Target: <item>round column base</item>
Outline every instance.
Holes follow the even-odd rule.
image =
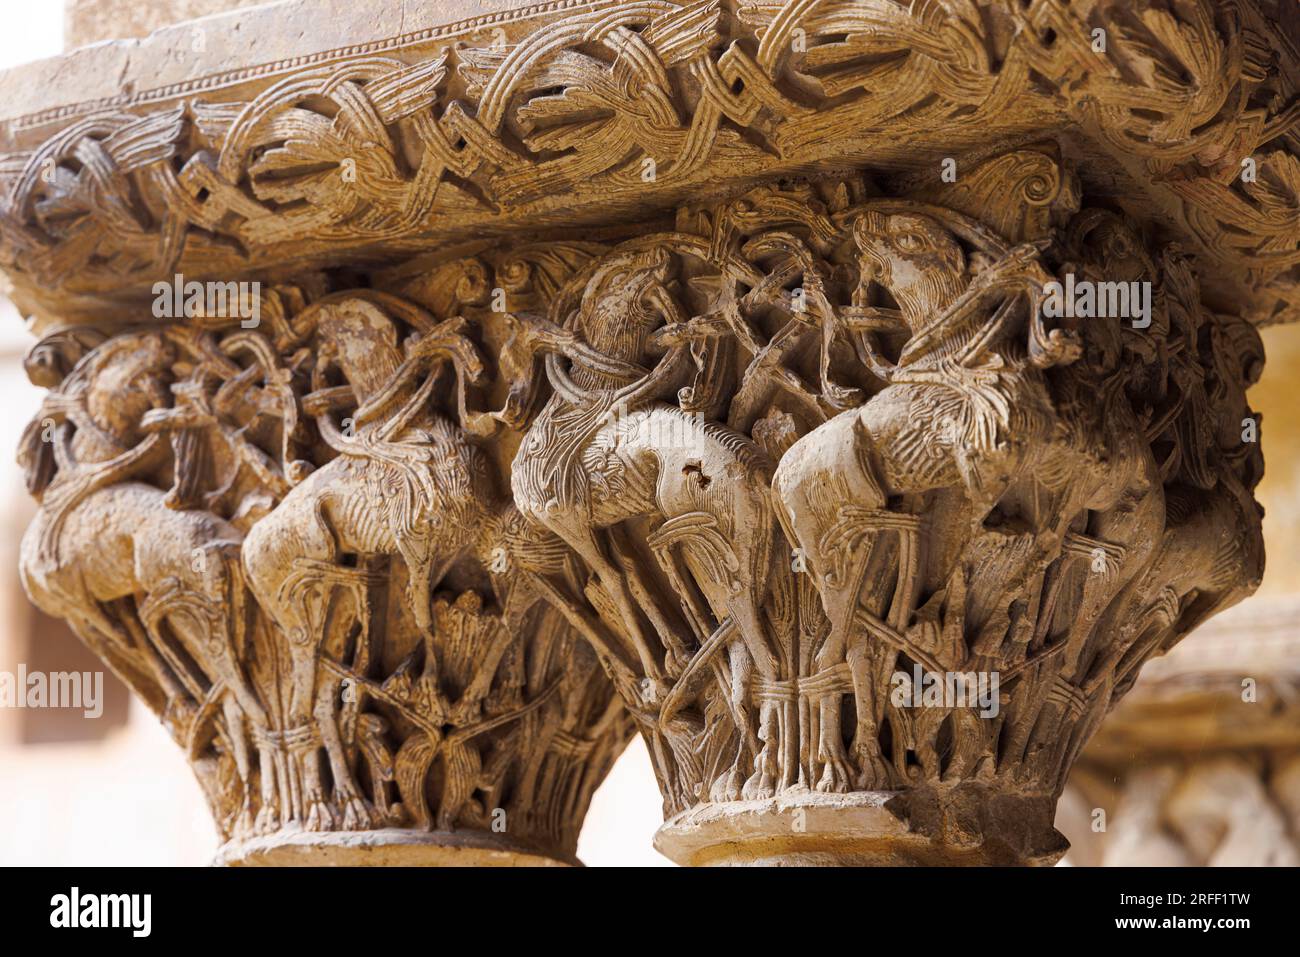
[[[970,801],[909,792],[861,792],[846,794],[796,792],[769,799],[700,805],[670,818],[656,833],[654,844],[658,851],[682,866],[1051,866],[1064,854],[1069,844],[1051,825],[1051,803],[1037,798],[1008,798],[985,803],[978,813],[980,827],[963,826],[962,816]]]
[[[367,831],[314,832],[293,830],[227,843],[218,850],[213,862],[214,866],[246,867],[251,866],[280,867],[307,866],[495,867],[549,867],[582,866],[576,857],[558,857],[512,841],[501,835],[479,831],[425,832],[394,828]]]

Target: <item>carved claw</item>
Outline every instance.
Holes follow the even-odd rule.
[[[1038,241],[1017,246],[977,275],[971,285],[977,290],[1015,281],[1027,281],[1047,278],[1038,261],[1038,257],[1048,243],[1044,241]]]
[[[739,800],[742,792],[742,785],[740,771],[734,767],[718,777],[710,791],[710,800],[714,802],[726,802]]]
[[[775,793],[775,782],[773,776],[765,770],[756,770],[745,783],[741,791],[741,795],[744,800],[762,800],[772,797]]]
[[[824,383],[823,393],[827,401],[837,408],[847,409],[861,404],[863,394],[862,390],[854,388],[846,388],[828,381]]]
[[[822,759],[825,763],[822,775],[816,786],[816,791],[824,793],[845,793],[851,790],[852,774],[846,757],[841,748],[836,748],[829,754],[823,754]]]
[[[859,762],[861,770],[854,780],[854,784],[857,790],[880,790],[888,788],[890,780],[890,771],[877,747],[855,744],[854,752]]]
[[[686,344],[690,342],[726,335],[732,330],[724,315],[715,313],[691,318],[687,321],[670,323],[656,330],[650,337],[650,345],[659,348]]]

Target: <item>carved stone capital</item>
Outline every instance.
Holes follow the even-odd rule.
[[[33,600],[70,620],[172,727],[212,794],[231,860],[407,858],[507,851],[568,861],[588,799],[634,725],[648,742],[666,807],[657,847],[680,863],[1052,863],[1064,850],[1053,811],[1075,757],[1148,660],[1257,586],[1261,573],[1258,424],[1244,396],[1263,368],[1257,325],[1294,318],[1299,249],[1294,50],[1267,0],[897,3],[560,0],[396,34],[382,17],[332,23],[351,43],[286,39],[275,63],[199,52],[185,78],[127,96],[41,92],[3,130],[0,262],[43,331],[28,370],[52,391],[22,450],[42,510],[24,549],[24,571]],[[204,22],[272,25],[294,12],[282,5]],[[143,41],[148,48],[184,42],[179,27]],[[112,45],[78,62],[108,65]]]
[[[725,184],[732,187],[802,168],[862,164],[896,172],[935,170],[946,157],[965,165],[1044,135],[1062,139],[1088,167],[1096,196],[1175,232],[1207,263],[1206,282],[1261,322],[1294,317],[1295,124],[1300,28],[1284,0],[1154,2],[1150,0],[977,0],[929,4],[683,0],[463,0],[384,0],[355,8],[329,0],[298,0],[275,9],[240,11],[160,31],[147,39],[86,48],[0,77],[0,182],[4,188],[0,256],[19,302],[35,313],[64,320],[142,298],[159,278],[230,279],[324,263],[375,264],[491,234],[530,229],[588,232]],[[1253,161],[1250,183],[1240,182],[1245,159]]]
[[[593,654],[525,576],[514,575],[512,552],[536,543],[492,478],[489,458],[456,423],[427,403],[436,383],[478,377],[482,361],[455,319],[439,322],[414,303],[373,292],[323,296],[308,306],[302,287],[265,290],[261,304],[274,318],[260,331],[225,322],[139,327],[108,336],[72,328],[44,338],[28,358],[29,374],[52,389],[24,437],[20,456],[41,509],[23,541],[22,580],[33,602],[62,617],[160,716],[195,768],[226,844],[218,857],[225,863],[287,862],[311,848],[318,863],[571,862],[589,797],[628,738],[629,725]]]
[[[1253,591],[1263,568],[1258,508],[1250,497],[1262,464],[1241,430],[1251,416],[1243,392],[1261,368],[1259,338],[1245,321],[1206,309],[1187,259],[1173,246],[1150,246],[1115,213],[1079,208],[1074,179],[1047,148],[996,157],[955,188],[926,187],[924,200],[854,178],[760,188],[733,201],[682,212],[675,232],[641,236],[594,262],[551,303],[567,331],[537,338],[554,394],[533,421],[511,469],[514,498],[524,516],[561,536],[596,573],[604,621],[621,637],[615,682],[651,745],[669,816],[657,846],[682,862],[842,861],[1051,862],[1065,847],[1051,827],[1052,809],[1073,758],[1147,658],[1174,643],[1195,623]],[[1134,294],[1130,318],[1073,300],[1063,314],[1049,299],[1111,280]]]

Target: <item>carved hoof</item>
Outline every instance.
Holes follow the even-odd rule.
[[[770,774],[757,771],[745,782],[741,792],[743,800],[764,800],[775,795],[775,782]]]
[[[341,829],[347,831],[366,830],[375,826],[377,822],[375,814],[364,800],[354,795],[341,802],[342,810],[342,818]]]
[[[857,790],[863,791],[888,789],[890,782],[890,770],[879,753],[865,754],[858,752],[858,757],[861,764],[861,771],[857,776],[854,782]]]
[[[719,803],[739,800],[742,792],[742,784],[739,771],[733,768],[716,779],[710,791],[710,800]]]
[[[253,832],[259,835],[271,833],[279,829],[280,823],[277,809],[268,803],[261,808],[253,824]]]
[[[333,812],[325,800],[312,800],[308,806],[308,814],[305,829],[314,832],[336,830],[336,820]]]
[[[845,793],[850,790],[852,777],[847,764],[841,755],[837,755],[826,760],[826,764],[821,777],[816,786],[817,791],[823,793]]]

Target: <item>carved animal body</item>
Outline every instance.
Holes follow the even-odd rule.
[[[206,511],[169,509],[166,493],[141,482],[126,481],[107,485],[116,452],[128,447],[140,415],[161,396],[155,384],[171,360],[157,333],[124,337],[102,354],[91,354],[72,373],[61,391],[74,406],[69,417],[75,426],[53,481],[41,491],[41,507],[22,541],[20,569],[23,585],[32,601],[48,613],[69,618],[75,631],[172,724],[173,734],[183,739],[197,732],[196,713],[216,704],[225,712],[227,739],[244,786],[244,813],[251,807],[251,766],[244,720],[261,729],[267,725],[264,709],[247,684],[238,657],[244,624],[231,609],[242,607],[243,583],[238,560],[241,534],[233,525]],[[128,403],[112,401],[123,379],[136,386]],[[164,624],[198,672],[167,643]],[[67,432],[52,441],[62,444]]]
[[[343,557],[401,556],[407,566],[406,604],[426,642],[426,675],[436,676],[430,593],[452,562],[474,545],[485,520],[486,470],[480,454],[448,420],[424,408],[418,389],[404,384],[389,398],[404,419],[393,429],[388,418],[362,424],[353,440],[338,434],[325,415],[318,418],[323,432],[332,434],[342,454],[295,486],[277,507],[251,529],[242,554],[249,582],[262,608],[275,623],[292,668],[287,731],[307,728],[307,742],[295,757],[294,772],[301,777],[300,800],[287,810],[311,829],[358,829],[374,825],[376,816],[356,787],[338,726],[336,708],[342,678],[316,667],[319,656],[337,660],[351,645],[350,627],[341,619],[330,622],[313,613],[327,596],[312,593],[323,584],[328,592],[341,587],[364,634],[369,613],[365,569],[344,566]],[[355,303],[322,311],[321,335],[337,347],[338,361],[360,407],[392,385],[403,361],[392,320],[371,304]],[[327,799],[320,771],[317,733],[330,761],[334,800]]]
[[[724,628],[734,627],[741,641],[731,653],[734,689],[732,701],[741,730],[740,751],[752,750],[757,769],[745,788],[751,796],[772,792],[772,763],[760,759],[762,732],[755,736],[741,690],[755,666],[764,677],[775,677],[777,665],[769,646],[761,613],[768,585],[775,520],[769,493],[770,461],[756,444],[726,427],[704,423],[674,407],[635,395],[637,388],[575,362],[571,380],[549,365],[556,391],[534,422],[512,466],[512,492],[522,515],[559,535],[592,568],[617,609],[623,631],[635,649],[644,674],[642,696],[653,705],[663,700],[665,668],[643,633],[640,614],[650,620],[667,651],[669,671],[680,671],[689,656],[686,642],[663,613],[630,548],[620,540],[619,527],[632,518],[660,519],[651,543],[670,580],[677,574],[668,552],[678,548],[717,625],[705,625],[701,609],[690,610],[686,594],[681,597],[701,645]],[[633,365],[645,355],[649,335],[674,308],[668,301],[666,252],[613,255],[587,282],[576,321],[577,329],[598,352]],[[764,707],[764,727],[772,709]]]
[[[853,678],[857,724],[853,747],[862,767],[855,781],[841,748],[839,696],[821,698],[821,789],[883,788],[891,781],[877,738],[883,696],[874,689],[888,678],[889,657],[877,654],[866,640],[870,636],[901,649],[918,595],[939,589],[987,515],[1052,428],[1052,411],[1040,374],[996,353],[983,339],[978,312],[944,314],[968,289],[963,252],[950,235],[930,217],[909,214],[886,216],[868,211],[854,227],[863,273],[890,290],[912,335],[891,377],[892,383],[859,408],[842,413],[803,437],[783,456],[772,482],[783,527],[814,573],[832,631],[816,655],[818,671],[846,660]],[[949,543],[945,554],[924,555],[920,520],[888,505],[899,497],[919,503],[926,492],[934,499],[926,509],[966,533],[936,538]],[[868,581],[873,543],[883,536],[897,540],[897,577],[891,596],[878,581]]]
[[[471,475],[486,475],[480,453],[445,419],[430,415],[422,428],[409,431],[399,443],[387,443],[410,454],[407,461],[375,459],[343,454],[306,478],[291,491],[272,514],[255,525],[245,546],[245,562],[256,591],[265,591],[278,608],[283,601],[269,593],[288,574],[274,569],[290,567],[299,559],[334,563],[342,555],[400,555],[410,568],[406,595],[409,609],[422,631],[430,627],[429,590],[453,560],[475,543],[484,510]]]
[[[232,584],[228,563],[238,560],[239,531],[210,512],[169,510],[164,506],[165,493],[142,483],[124,483],[91,494],[59,517],[63,525],[78,532],[59,536],[57,564],[36,559],[53,516],[46,510],[40,511],[24,536],[21,578],[31,600],[52,615],[75,607],[80,624],[110,642],[109,660],[123,661],[157,679],[152,669],[141,669],[141,655],[152,656],[146,648],[132,651],[130,639],[101,607],[124,598],[161,595],[165,590],[196,594],[220,606],[227,602]],[[206,623],[178,617],[171,626],[195,660],[213,665],[213,673],[253,716],[261,718],[262,708],[233,676],[238,669],[228,642],[206,634]]]

